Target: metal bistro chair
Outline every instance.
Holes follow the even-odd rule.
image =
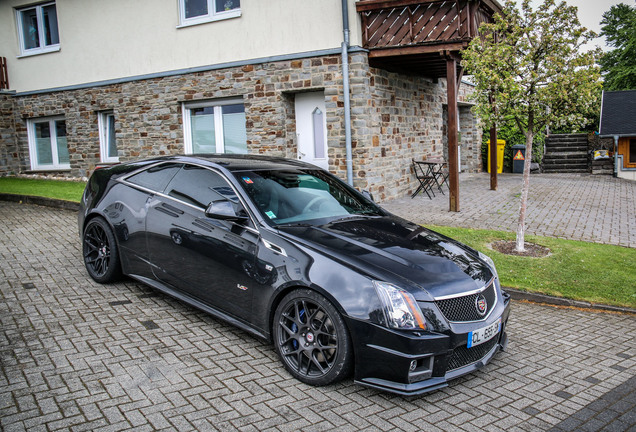
[[[418,181],[419,181],[419,185],[415,191],[411,196],[413,199],[420,191],[424,191],[431,200],[432,198],[431,193],[434,197],[433,185],[438,185],[433,169],[433,165],[424,161],[417,161],[414,159],[412,159],[413,170]]]
[[[439,191],[444,194],[442,187],[445,183],[448,188],[448,178],[449,174],[447,164],[445,161],[437,161],[437,164],[433,168],[433,175],[435,178],[435,182]]]

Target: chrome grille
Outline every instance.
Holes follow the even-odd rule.
[[[469,295],[439,300],[434,301],[447,319],[452,322],[467,322],[483,320],[487,318],[496,303],[496,295],[494,279],[487,288],[480,293],[474,293]],[[487,308],[485,314],[481,315],[477,312],[476,302],[479,294],[483,294],[487,303]]]
[[[494,337],[494,338],[480,345],[468,349],[467,346],[461,346],[453,350],[453,353],[450,355],[447,367],[447,371],[451,371],[469,365],[478,361],[481,359],[498,343],[499,337]]]

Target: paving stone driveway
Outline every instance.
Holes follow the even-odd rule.
[[[526,233],[537,235],[619,245],[636,248],[636,182],[604,175],[574,174],[531,174],[526,220]],[[460,173],[460,212],[449,212],[448,191],[445,196],[439,193],[431,200],[424,194],[420,194],[413,199],[409,197],[383,202],[382,206],[394,213],[421,224],[464,227],[516,232],[519,212],[522,175],[516,174],[498,175],[498,191],[490,191],[489,173]]]
[[[509,349],[480,371],[453,382],[450,387],[425,396],[405,398],[360,387],[350,380],[324,388],[312,388],[290,378],[279,363],[272,346],[175,300],[131,281],[102,286],[89,279],[82,264],[74,212],[0,201],[0,430],[25,430],[182,430],[284,430],[462,430],[598,430],[636,430],[636,316],[557,308],[514,302],[509,328]]]

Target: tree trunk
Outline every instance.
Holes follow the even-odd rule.
[[[516,236],[516,251],[521,252],[525,251],[525,220],[527,201],[529,189],[530,168],[532,155],[533,133],[532,129],[529,127],[526,133],[526,147],[523,176],[523,184],[521,194],[521,201],[518,226]]]

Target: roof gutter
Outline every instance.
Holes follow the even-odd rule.
[[[342,0],[343,29],[342,56],[343,93],[344,105],[345,127],[346,166],[347,174],[347,183],[353,187],[352,151],[351,126],[350,96],[349,81],[349,74],[348,51],[350,41],[348,11],[348,0]]]

